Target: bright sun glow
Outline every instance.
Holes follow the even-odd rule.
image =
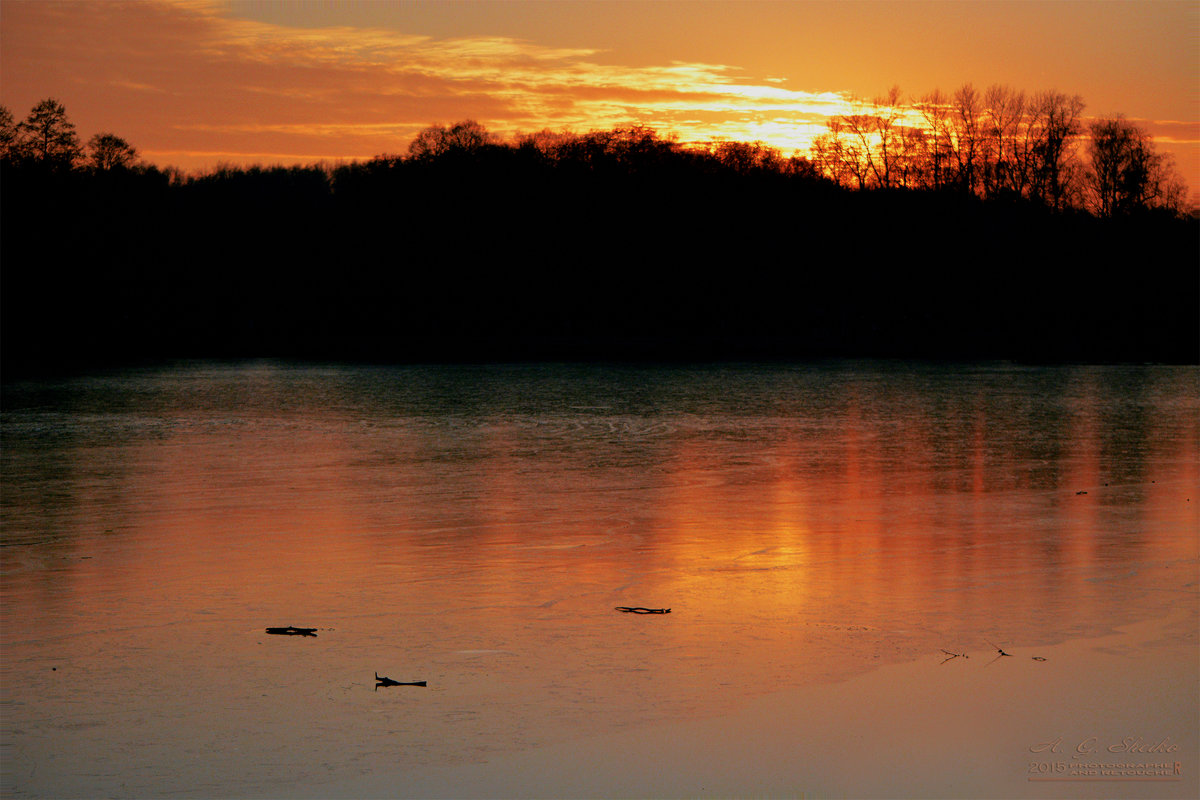
[[[429,124],[473,118],[502,138],[546,129],[585,131],[640,123],[683,142],[753,140],[805,155],[831,116],[853,112],[855,99],[898,81],[915,94],[962,84],[1008,83],[1032,93],[1048,77],[1064,91],[1083,94],[1093,114],[1123,113],[1143,124],[1172,155],[1193,185],[1200,184],[1200,124],[1187,118],[1194,113],[1194,82],[1178,81],[1179,63],[1194,71],[1196,44],[1176,44],[1180,9],[1171,4],[1133,10],[1125,4],[1097,4],[1089,10],[1109,27],[1059,21],[1055,9],[979,3],[964,9],[960,32],[941,18],[895,15],[910,4],[612,3],[599,16],[594,5],[565,3],[280,5],[192,0],[132,3],[47,3],[12,0],[1,7],[2,102],[18,117],[46,96],[62,100],[82,133],[113,130],[137,145],[144,158],[189,169],[230,163],[338,161],[404,151],[410,138]],[[1048,51],[1013,60],[1007,31],[993,24],[995,16],[1024,19],[1021,28],[1067,36],[1076,51],[1071,63],[1090,63],[1098,81]],[[1148,83],[1125,89],[1128,68],[1114,74],[1105,59],[1090,58],[1085,48],[1102,47],[1111,53],[1123,40],[1095,41],[1124,25],[1126,59],[1143,59]],[[1023,51],[1045,38],[1041,32],[1019,38]],[[1178,84],[1179,101],[1153,100]],[[1134,40],[1142,28],[1154,34],[1154,46]],[[915,50],[907,44],[923,31],[928,43]],[[984,29],[994,32],[985,42],[972,37]]]

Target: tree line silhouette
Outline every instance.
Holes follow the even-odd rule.
[[[1181,194],[1162,189],[1174,179],[1147,135],[1119,117],[1092,124],[1091,167],[1079,159],[1079,112],[1050,139],[1029,118],[988,142],[948,121],[919,135],[905,129],[893,96],[873,107],[881,121],[834,119],[808,156],[787,156],[763,143],[728,141],[689,146],[640,125],[585,133],[543,131],[502,141],[473,120],[425,129],[404,152],[341,165],[222,167],[192,175],[141,163],[134,148],[115,134],[96,135],[82,148],[61,104],[47,99],[19,123],[0,108],[0,236],[3,369],[7,372],[170,358],[269,357],[388,361],[643,359],[796,359],[845,357],[1200,362],[1196,219],[1181,213]]]
[[[855,101],[855,112],[829,118],[827,132],[814,139],[811,157],[823,175],[841,184],[865,188],[951,189],[985,198],[1023,198],[1055,209],[1086,208],[1102,216],[1136,213],[1153,208],[1181,214],[1186,211],[1187,189],[1169,157],[1156,151],[1149,134],[1120,115],[1096,119],[1085,126],[1080,117],[1085,106],[1081,97],[1047,90],[1030,95],[1003,85],[992,85],[981,93],[970,83],[948,95],[936,90],[905,104],[898,86],[870,102]],[[1087,159],[1079,154],[1080,144],[1086,143]]]

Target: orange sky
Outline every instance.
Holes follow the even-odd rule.
[[[826,116],[843,111],[850,96],[871,98],[897,83],[906,94],[1002,83],[1027,92],[1050,89],[1084,96],[1087,116],[1122,113],[1147,127],[1176,161],[1194,193],[1200,184],[1200,2],[1135,2],[670,2],[502,2],[291,2],[187,0],[156,2],[48,2],[5,0],[0,6],[0,101],[20,120],[40,98],[62,100],[83,139],[105,130],[125,137],[153,163],[198,170],[219,163],[289,163],[362,158],[404,151],[413,134],[427,125],[474,118],[501,136],[547,128],[581,130],[641,122],[689,141],[722,137],[763,140],[790,152],[805,149]]]

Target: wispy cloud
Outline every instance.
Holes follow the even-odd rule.
[[[722,138],[765,141],[787,152],[807,149],[830,116],[855,111],[855,101],[847,91],[799,91],[777,74],[752,80],[737,65],[683,61],[637,66],[619,63],[606,51],[497,36],[435,37],[382,28],[347,27],[300,28],[240,18],[218,0],[158,0],[154,2],[7,2],[3,3],[0,92],[16,114],[48,95],[63,99],[81,131],[112,130],[129,139],[149,158],[178,158],[181,167],[199,166],[216,160],[240,162],[333,159],[403,151],[411,137],[425,126],[473,117],[501,136],[547,128],[583,131],[639,122],[691,142]],[[1200,134],[1195,122],[1142,121],[1159,142],[1194,148]]]
[[[29,61],[30,71],[15,70],[18,78],[36,79],[36,63],[53,64],[110,95],[110,102],[147,123],[143,152],[220,152],[228,161],[244,148],[247,160],[264,153],[286,155],[290,140],[300,155],[401,151],[413,134],[428,124],[473,117],[501,135],[545,128],[586,130],[636,122],[688,139],[760,137],[787,149],[805,147],[822,118],[846,110],[846,98],[838,92],[813,93],[786,89],[779,80],[744,81],[730,65],[680,62],[638,67],[604,63],[600,50],[556,47],[513,38],[485,36],[440,39],[380,28],[294,28],[234,17],[224,4],[210,0],[169,0],[165,2],[53,4],[18,3],[5,16],[21,28],[10,62]]]
[[[1174,120],[1135,120],[1131,121],[1143,126],[1159,143],[1166,143],[1195,145],[1200,144],[1200,123]]]

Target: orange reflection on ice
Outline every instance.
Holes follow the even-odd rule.
[[[105,436],[90,429],[54,449],[35,437],[6,441],[7,457],[33,464],[5,497],[48,498],[43,506],[6,507],[6,534],[29,538],[5,563],[5,685],[16,693],[20,748],[71,773],[54,752],[87,753],[129,775],[183,747],[221,753],[219,768],[249,780],[260,761],[323,760],[334,730],[344,755],[456,761],[587,733],[678,717],[719,715],[749,694],[835,679],[949,649],[981,656],[1069,639],[1195,602],[1197,431],[1185,393],[1135,373],[1121,386],[1086,371],[1048,371],[1044,385],[1007,392],[1007,381],[981,378],[988,391],[960,391],[956,375],[823,376],[799,387],[768,372],[750,410],[713,408],[707,383],[700,402],[657,397],[580,409],[536,397],[495,407],[478,372],[451,380],[450,409],[428,402],[432,389],[392,399],[411,372],[385,373],[379,406],[327,389],[299,415],[253,406],[240,417],[199,413],[155,427],[155,436]],[[373,694],[373,672],[430,683],[427,695]],[[106,727],[61,727],[73,715],[128,732],[135,746],[117,750]],[[313,641],[265,636],[265,626],[319,627]],[[59,677],[69,669],[93,688],[85,710]],[[670,615],[621,615],[614,606],[671,607]],[[694,378],[666,373],[667,388]],[[268,375],[261,392],[288,377]]]

